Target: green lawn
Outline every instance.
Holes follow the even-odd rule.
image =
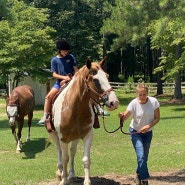
[[[55,179],[55,175],[57,159],[56,147],[52,141],[47,149],[45,149],[45,141],[48,137],[48,134],[44,126],[39,126],[36,124],[42,115],[43,111],[41,106],[36,108],[34,112],[34,117],[31,130],[31,141],[26,143],[27,124],[25,124],[22,134],[23,145],[21,154],[16,154],[15,150],[16,150],[15,142],[8,124],[8,120],[5,113],[5,100],[0,100],[0,141],[1,145],[0,150],[0,185],[35,185],[42,181],[45,181],[49,179]],[[160,111],[161,109],[161,119],[154,129],[154,135],[149,157],[149,168],[151,172],[174,170],[183,170],[185,167],[185,131],[184,127],[185,121],[185,104],[161,104]],[[113,134],[109,134],[104,131],[101,117],[100,119],[101,128],[94,130],[94,139],[91,151],[91,176],[95,176],[104,175],[110,173],[114,173],[123,175],[130,174],[134,174],[135,170],[136,162],[135,154],[131,144],[129,136],[123,134],[119,131]],[[117,115],[120,111],[124,111],[128,103],[136,94],[131,94],[127,95],[117,91],[120,102],[119,109],[112,112],[110,117],[105,118],[105,123],[108,130],[113,130],[119,126],[119,120]],[[76,174],[79,176],[84,176],[83,168],[82,164],[83,150],[82,142],[80,142],[78,146],[78,150],[75,163],[76,169]],[[128,132],[129,120],[125,122],[124,130]],[[165,102],[168,98],[159,97],[159,101]]]

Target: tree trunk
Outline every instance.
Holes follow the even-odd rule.
[[[181,83],[181,72],[179,71],[176,75],[174,79],[175,81],[174,98],[177,99],[182,99]],[[181,55],[182,49],[180,45],[177,45],[176,48],[176,58],[178,59]]]
[[[175,78],[175,82],[174,97],[176,99],[182,99],[181,84],[181,73],[180,72],[176,74]]]
[[[161,78],[162,78],[163,74],[161,71],[157,73],[157,95],[163,94],[163,82]]]
[[[163,88],[162,83],[163,85],[162,76],[163,78],[163,73],[164,72],[160,71],[158,72],[157,73],[157,93],[156,94],[158,95],[163,94]],[[154,55],[153,53],[155,63],[153,64],[155,65],[154,68],[158,67],[160,62],[160,59],[159,59],[161,56],[161,49],[157,49],[159,50],[155,50],[153,51]]]

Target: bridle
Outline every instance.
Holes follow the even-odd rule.
[[[113,91],[113,88],[112,87],[108,89],[102,93],[101,94],[99,93],[88,84],[87,80],[83,78],[84,81],[87,88],[87,91],[94,94],[94,95],[98,96],[99,101],[100,100],[103,100],[103,97],[107,95],[109,92]],[[103,121],[103,125],[104,129],[107,133],[113,133],[119,130],[120,129],[123,134],[127,135],[138,134],[138,132],[131,132],[133,133],[123,131],[124,119],[122,118],[120,118],[120,124],[118,128],[112,131],[108,131],[106,127],[105,128],[104,114],[102,117]],[[106,105],[103,103],[103,105],[100,105],[100,102],[95,99],[91,96],[91,100],[92,99],[98,104],[101,106],[102,106]]]
[[[95,90],[88,84],[87,80],[84,79],[85,85],[86,83],[87,91],[97,96],[98,98],[99,99],[97,100],[98,99],[96,99],[91,96],[91,100],[92,99],[98,104],[101,106],[100,103],[98,100],[101,100],[103,100],[104,96],[106,96],[109,92],[113,91],[113,88],[112,87],[106,90],[102,93],[101,94],[99,93]]]

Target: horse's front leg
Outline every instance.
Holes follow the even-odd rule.
[[[65,143],[61,141],[61,138],[60,140],[60,144],[62,151],[62,162],[63,166],[62,181],[61,180],[60,185],[68,185],[68,180],[67,178],[68,174],[67,169],[67,165],[69,161],[68,147],[68,143]]]
[[[58,135],[56,131],[54,131],[50,133],[50,135],[54,142],[55,142],[58,154],[58,158],[57,169],[56,173],[58,180],[60,180],[61,182],[63,170],[62,159],[62,153],[59,139]]]
[[[84,170],[85,174],[84,185],[91,185],[90,176],[90,161],[91,163],[90,158],[90,150],[93,138],[93,130],[92,128],[88,134],[87,134],[83,140],[84,144],[84,155],[83,160]]]
[[[21,139],[22,135],[22,130],[24,122],[24,119],[21,119],[18,123],[17,121],[18,126],[17,139],[18,140],[17,145],[16,153],[20,153],[21,151],[21,147],[22,143]]]
[[[16,133],[16,128],[15,124],[10,126],[12,131],[12,135],[13,135],[16,142],[16,146],[18,142],[18,139]]]
[[[16,153],[20,153],[21,149],[21,143],[17,136],[15,128],[15,124],[14,126],[11,126],[13,136],[14,136],[16,143]]]
[[[74,159],[77,149],[77,145],[79,140],[75,140],[74,142],[73,140],[71,145],[70,152],[70,164],[69,177],[68,178],[69,180],[76,177],[75,173],[74,164]]]

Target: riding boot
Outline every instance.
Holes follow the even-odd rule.
[[[55,130],[54,124],[53,123],[52,114],[50,113],[48,113],[46,118],[45,125],[46,128],[48,132],[51,132]]]

